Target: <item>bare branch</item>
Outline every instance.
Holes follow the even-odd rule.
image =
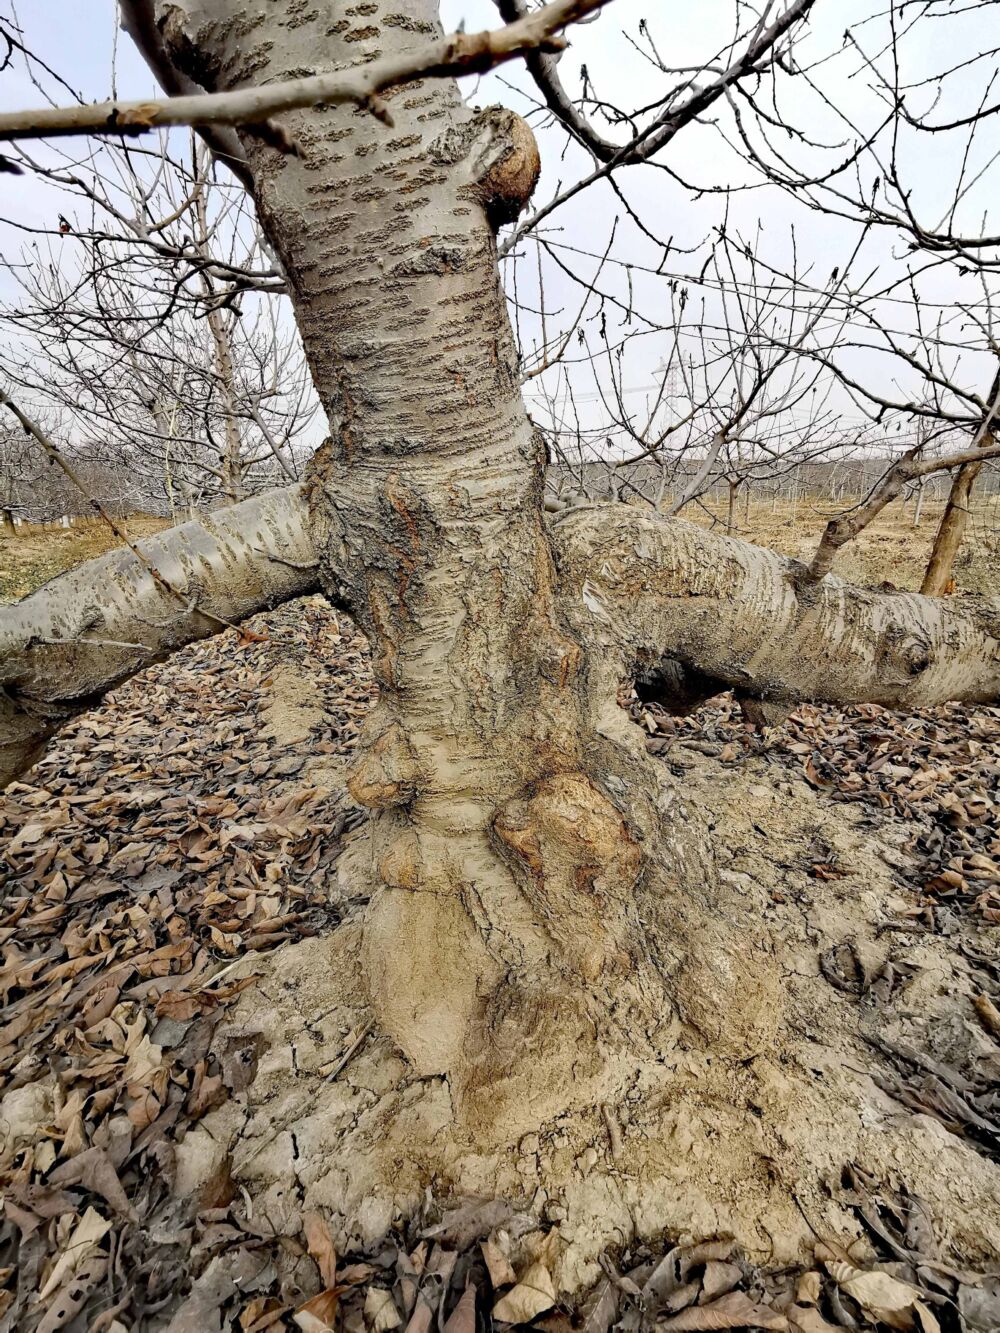
[[[418,77],[453,77],[484,72],[535,49],[560,49],[564,40],[555,35],[565,26],[602,7],[610,0],[551,0],[544,7],[500,29],[471,34],[457,33],[415,45],[404,54],[380,59],[353,68],[224,93],[189,93],[158,101],[114,102],[0,114],[0,141],[81,134],[140,134],[162,126],[258,126],[290,152],[293,148],[278,126],[268,126],[269,117],[296,108],[353,103],[367,108],[391,125],[391,113],[378,94],[391,86]]]
[[[843,704],[875,702],[898,708],[916,708],[945,701],[994,702],[1000,698],[1000,599],[961,598],[943,599],[859,589],[832,577],[819,584],[801,587],[802,566],[769,550],[624,505],[576,507],[553,521],[561,575],[560,608],[589,645],[621,654],[624,670],[639,671],[656,665],[665,653],[686,667],[755,698],[784,705],[809,700]]]
[[[95,705],[105,691],[188,643],[210,635],[257,612],[315,590],[318,581],[302,486],[265,493],[197,522],[188,523],[137,543],[135,552],[124,547],[73,569],[11,607],[0,608],[0,787],[33,764],[54,732],[73,715]],[[187,591],[185,603],[164,588],[164,584]]]

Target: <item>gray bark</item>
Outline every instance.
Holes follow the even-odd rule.
[[[381,1022],[425,1073],[455,1068],[471,1029],[492,1025],[491,1013],[509,997],[500,983],[510,957],[546,958],[547,932],[528,912],[514,924],[504,906],[517,896],[517,874],[495,850],[496,814],[551,768],[579,772],[582,731],[574,680],[581,654],[552,616],[554,572],[542,512],[543,451],[527,419],[496,261],[496,227],[513,216],[529,195],[539,165],[532,135],[520,119],[499,108],[476,115],[463,105],[451,81],[399,86],[386,94],[393,129],[369,114],[341,106],[283,116],[282,127],[305,151],[296,159],[244,135],[261,223],[283,262],[316,388],[334,428],[334,440],[314,459],[315,532],[325,571],[344,570],[347,601],[371,640],[380,701],[367,726],[368,746],[349,781],[353,794],[373,811],[374,874],[380,886],[367,923],[366,948],[372,991]],[[191,0],[165,9],[167,46],[210,91],[226,91],[404,54],[413,41],[440,33],[432,0],[298,12],[251,0],[236,13],[228,0]],[[468,899],[475,879],[479,906]]]
[[[791,704],[807,700],[840,704],[875,702],[901,709],[923,707],[949,700],[993,702],[1000,698],[1000,599],[940,599],[902,592],[887,593],[856,588],[830,575],[819,585],[803,579],[804,566],[774,552],[673,519],[621,506],[578,507],[555,521],[555,540],[560,574],[559,601],[567,621],[588,644],[617,650],[625,673],[656,666],[664,654],[704,677],[763,701]]]
[[[336,433],[310,466],[311,529],[325,587],[345,602],[370,637],[380,697],[348,785],[371,813],[373,901],[365,923],[364,962],[376,1017],[421,1074],[447,1074],[458,1115],[486,1138],[499,1117],[531,1124],[583,1098],[608,1046],[650,1040],[673,1012],[708,1039],[745,1057],[769,1043],[780,1018],[775,965],[757,924],[718,912],[709,834],[615,701],[622,678],[668,654],[717,678],[768,691],[882,690],[887,670],[898,700],[915,701],[917,678],[937,692],[995,689],[993,607],[945,622],[920,598],[887,604],[833,585],[812,604],[789,587],[787,561],[619,506],[586,508],[549,529],[543,514],[543,450],[527,419],[496,261],[496,229],[527,200],[539,165],[530,130],[507,111],[469,112],[449,82],[400,85],[386,95],[393,126],[346,106],[287,113],[281,125],[303,154],[287,156],[251,133],[241,136],[263,227],[282,261],[318,392]],[[404,55],[410,42],[439,32],[434,0],[372,0],[362,6],[278,6],[265,0],[189,0],[159,5],[166,51],[208,91],[230,91]],[[547,1053],[556,1047],[580,1053],[555,1076]],[[911,651],[927,622],[928,662]],[[830,650],[844,665],[798,661]],[[957,639],[958,667],[944,661],[949,637]]]
[[[311,591],[317,584],[316,560],[307,530],[308,515],[300,487],[266,493],[198,522],[188,523],[136,544],[146,563],[124,547],[67,572],[13,606],[0,609],[0,788],[31,765],[55,731],[75,714],[95,705],[108,689],[189,642],[208,636],[258,611]]]

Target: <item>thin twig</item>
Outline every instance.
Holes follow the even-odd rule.
[[[355,1040],[342,1055],[329,1073],[325,1075],[325,1080],[330,1083],[335,1080],[351,1060],[364,1043],[372,1031],[375,1025],[374,1019],[369,1019]]]

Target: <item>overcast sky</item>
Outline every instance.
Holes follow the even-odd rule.
[[[794,226],[798,266],[821,283],[835,266],[843,267],[860,237],[857,225],[819,215],[774,186],[764,184],[724,139],[733,133],[732,114],[722,106],[716,123],[687,126],[663,154],[670,173],[653,166],[634,167],[618,175],[619,187],[648,230],[676,247],[670,261],[681,275],[699,272],[706,250],[688,256],[722,220],[724,186],[752,187],[728,196],[729,228],[742,234],[761,258],[781,269],[789,266]],[[668,78],[637,51],[643,17],[661,55],[674,68],[702,64],[714,57],[732,31],[734,0],[699,0],[698,4],[617,0],[593,22],[578,28],[559,65],[563,82],[575,94],[585,64],[593,88],[608,102],[629,110],[662,97]],[[822,147],[810,147],[773,132],[774,143],[811,171],[830,166],[854,136],[851,125],[868,129],[884,112],[884,99],[843,35],[848,26],[872,52],[882,45],[870,0],[817,0],[806,36],[797,50],[800,63],[829,57],[816,73],[826,92],[825,103],[797,80],[782,79],[780,113]],[[17,11],[27,44],[88,99],[104,99],[112,90],[112,68],[120,97],[142,97],[154,91],[152,78],[126,36],[117,33],[113,0],[23,0]],[[600,285],[655,320],[668,321],[668,279],[640,273],[642,265],[662,266],[663,252],[627,217],[612,189],[603,182],[558,210],[544,225],[548,238],[590,252],[604,252],[617,221],[615,243]],[[951,192],[962,150],[953,136],[902,136],[900,154],[918,214],[936,225]],[[983,31],[989,5],[964,21],[920,25],[906,38],[906,77],[913,82],[931,77],[943,66],[988,44]],[[51,228],[63,206],[58,192],[29,177],[0,176],[1,215],[24,228]],[[593,166],[587,154],[556,129],[539,127],[543,166],[536,207]],[[630,345],[622,377],[638,413],[668,349],[667,334],[654,333]],[[523,70],[510,65],[486,79],[463,84],[465,94],[478,105],[501,101],[528,113],[533,86]],[[965,169],[969,180],[986,170],[960,206],[960,224],[977,232],[996,185],[987,168],[993,148],[982,134]],[[921,289],[931,321],[948,302],[983,300],[982,287],[950,265],[924,281]],[[856,262],[856,272],[904,273],[907,253],[900,239],[883,231],[868,238]],[[550,332],[579,305],[579,289],[547,260],[544,268]],[[442,0],[445,28],[495,26],[498,18],[491,0]],[[966,79],[950,83],[937,114],[959,115],[974,107],[989,75],[979,64]],[[0,109],[37,105],[41,97],[16,59],[0,76]],[[602,371],[579,363],[570,373],[578,400],[595,421],[600,417],[599,393],[608,389]],[[526,241],[519,264],[519,290],[528,304],[537,304],[536,247]],[[990,362],[983,357],[964,357],[957,372],[985,392]],[[29,234],[8,224],[0,228],[4,256],[13,260]],[[863,376],[890,374],[871,353],[855,353],[847,362]],[[590,346],[600,347],[596,306],[584,326]],[[538,323],[525,316],[520,327],[527,351],[538,334]],[[628,329],[609,306],[606,321],[611,337]],[[719,298],[708,295],[708,322],[720,318]],[[0,299],[13,299],[10,279],[0,275]],[[843,395],[835,399],[848,419],[859,415]],[[866,189],[877,172],[870,161],[860,168]],[[539,381],[527,386],[529,401],[539,406]],[[934,86],[913,93],[930,106]],[[582,274],[593,271],[591,260],[573,259]],[[596,127],[610,139],[622,134],[604,123]],[[695,198],[681,181],[712,192]],[[82,140],[75,150],[85,160],[89,147]],[[0,0],[0,12],[12,13],[9,0]]]

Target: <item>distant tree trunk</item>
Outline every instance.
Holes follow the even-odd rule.
[[[921,587],[922,594],[938,596],[945,594],[953,578],[954,563],[966,532],[974,485],[983,464],[979,463],[967,463],[956,471]]]
[[[926,482],[926,478],[921,477],[919,481],[916,494],[916,498],[913,517],[913,527],[918,528],[921,522],[922,510],[925,496]]]
[[[965,463],[955,474],[921,587],[922,594],[941,596],[952,583],[955,559],[964,539],[971,507],[974,485],[982,467],[982,463]],[[1000,369],[991,386],[986,414],[975,436],[973,448],[991,444],[1000,404]]]
[[[5,507],[0,507],[0,535],[7,537],[13,536],[15,531],[12,511]]]
[[[739,479],[728,479],[727,528],[726,526],[727,535],[731,536],[735,529],[735,514],[736,504],[740,483]]]
[[[235,375],[230,335],[221,309],[211,301],[212,287],[206,274],[203,270],[200,276],[203,294],[209,299],[207,320],[213,344],[216,374],[218,378],[223,417],[224,441],[221,463],[223,494],[228,503],[235,504],[244,497],[241,432],[237,412]],[[196,192],[195,206],[200,232],[198,245],[204,259],[210,259],[207,247],[208,225],[205,203],[205,189],[203,181]]]

